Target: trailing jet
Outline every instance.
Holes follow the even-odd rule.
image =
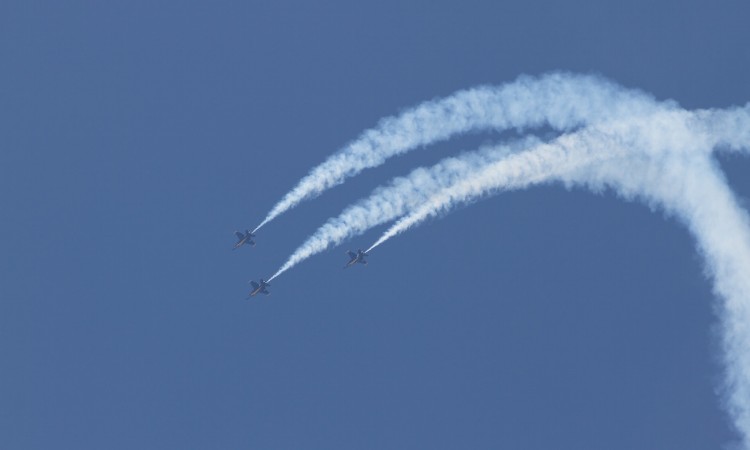
[[[360,249],[356,253],[349,251],[346,253],[350,256],[350,260],[344,267],[344,269],[353,265],[357,263],[365,264],[366,266],[367,262],[365,258],[368,254]]]
[[[256,294],[261,293],[265,295],[269,295],[271,293],[265,288],[271,285],[270,284],[266,282],[261,278],[260,280],[260,284],[259,284],[254,281],[250,281],[251,284],[253,288],[254,289],[250,292],[249,297],[255,296]]]
[[[251,230],[246,230],[244,234],[238,231],[234,231],[239,241],[234,245],[233,250],[238,248],[244,244],[247,243],[253,247],[256,243],[251,239],[256,236],[249,231]]]

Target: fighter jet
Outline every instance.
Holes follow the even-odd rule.
[[[238,248],[244,244],[247,243],[253,247],[256,243],[251,239],[256,236],[249,231],[251,230],[245,230],[244,234],[238,231],[234,231],[239,241],[234,245],[233,250]]]
[[[349,251],[346,253],[350,256],[350,260],[344,267],[344,269],[353,265],[357,263],[365,264],[366,266],[367,262],[365,258],[368,254],[360,249],[356,253]]]
[[[261,293],[265,295],[269,295],[271,293],[265,288],[271,285],[265,281],[261,278],[260,280],[260,284],[259,284],[254,281],[250,281],[251,286],[252,284],[253,290],[250,292],[249,297],[255,296],[256,294]]]

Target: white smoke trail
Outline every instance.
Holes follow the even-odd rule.
[[[743,108],[720,111],[701,111],[694,114],[676,111],[664,113],[641,122],[638,126],[621,128],[614,134],[618,137],[613,141],[627,149],[625,158],[586,161],[579,168],[574,160],[566,162],[573,170],[562,170],[550,176],[569,185],[584,185],[595,191],[609,187],[626,199],[639,199],[680,219],[695,236],[699,250],[704,257],[708,274],[714,279],[714,292],[723,302],[721,311],[723,355],[726,372],[724,391],[725,404],[741,437],[742,449],[750,448],[750,218],[738,204],[712,157],[715,148],[750,151],[750,105]],[[403,218],[384,234],[371,249],[393,236],[459,204],[471,201],[509,186],[506,165],[498,163],[467,179],[443,190],[418,209]],[[531,171],[513,187],[520,187],[540,181],[537,172]],[[581,156],[571,151],[567,156],[574,159]]]
[[[709,156],[684,154],[672,156],[661,161],[634,161],[616,168],[605,164],[590,179],[580,181],[595,189],[610,187],[626,198],[640,199],[654,208],[660,208],[682,221],[694,236],[699,250],[704,259],[707,273],[714,281],[713,291],[722,302],[719,312],[722,334],[722,358],[726,372],[722,392],[726,407],[741,438],[741,448],[750,449],[750,275],[750,225],[747,214],[738,204],[716,164]]]
[[[497,161],[521,149],[537,145],[541,142],[538,138],[528,137],[511,144],[489,147],[457,156],[444,159],[432,167],[415,169],[407,177],[397,177],[385,186],[376,188],[369,196],[348,207],[338,216],[330,219],[297,248],[284,264],[269,280],[270,281],[304,260],[332,246],[337,245],[354,236],[361,234],[371,228],[400,217],[427,200],[432,194],[468,176],[482,167]]]
[[[524,76],[514,82],[497,87],[480,87],[458,92],[447,98],[426,102],[399,115],[381,120],[377,127],[367,131],[316,167],[277,203],[253,232],[305,199],[313,197],[368,168],[376,167],[391,157],[424,145],[447,139],[458,134],[479,130],[495,129],[499,131],[515,128],[520,129],[547,125],[562,131],[612,118],[647,114],[655,105],[649,96],[639,91],[627,90],[600,77],[554,73],[537,78]]]
[[[383,234],[366,252],[370,251],[389,239],[430,218],[446,212],[456,205],[504,190],[524,188],[534,184],[564,180],[577,170],[584,169],[598,160],[626,156],[623,152],[634,147],[633,141],[649,137],[648,129],[668,117],[683,114],[675,110],[665,107],[660,113],[587,127],[580,131],[562,136],[550,143],[541,145],[532,152],[525,152],[510,156],[504,160],[488,165],[470,176],[442,189],[418,207],[400,219]]]
[[[537,139],[528,138],[511,146],[499,146],[446,159],[429,169],[421,168],[415,170],[407,177],[397,178],[387,186],[376,189],[370,196],[345,209],[339,216],[330,219],[303,243],[287,260],[269,281],[274,279],[297,264],[316,254],[383,223],[390,221],[411,211],[419,206],[426,207],[433,195],[459,183],[474,182],[477,173],[489,172],[497,179],[502,172],[503,188],[522,187],[532,182],[542,182],[550,179],[553,175],[592,162],[597,159],[622,156],[622,147],[616,141],[620,135],[610,135],[614,130],[633,126],[635,122],[643,122],[643,117],[590,127],[578,132],[563,136],[548,144],[543,144]],[[390,236],[386,236],[368,250],[372,249]],[[522,153],[515,148],[527,148]],[[481,184],[481,177],[475,181]],[[606,147],[608,152],[601,151]]]

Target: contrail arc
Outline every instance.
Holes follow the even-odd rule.
[[[750,276],[750,220],[729,188],[723,175],[710,156],[683,155],[673,156],[654,167],[645,167],[645,162],[633,162],[626,172],[623,168],[607,167],[592,180],[581,180],[582,183],[594,189],[609,187],[627,199],[641,200],[652,207],[661,209],[683,222],[694,237],[708,274],[713,280],[713,291],[721,302],[719,311],[722,333],[722,360],[726,371],[722,391],[723,400],[741,440],[743,449],[750,449]]]
[[[733,195],[712,155],[719,148],[748,152],[750,148],[749,107],[720,111],[700,111],[693,114],[683,111],[673,111],[650,118],[637,127],[622,130],[616,141],[627,148],[625,158],[605,159],[570,170],[563,170],[555,177],[567,185],[582,185],[596,192],[609,188],[624,198],[640,200],[677,218],[686,225],[695,238],[708,272],[714,281],[714,293],[723,301],[721,310],[723,358],[726,374],[723,390],[725,404],[740,435],[743,448],[750,449],[750,275],[750,220]],[[500,168],[489,168],[486,172],[448,187],[413,212],[399,220],[371,248],[435,215],[448,211],[456,205],[496,192],[507,184]],[[526,184],[534,184],[533,177],[525,176]]]
[[[495,162],[524,148],[532,147],[542,142],[538,139],[529,137],[513,143],[483,148],[477,151],[465,153],[455,157],[446,158],[429,168],[419,167],[406,176],[396,178],[386,185],[377,188],[367,197],[349,206],[338,216],[330,219],[297,248],[282,266],[270,279],[272,280],[305,259],[366,231],[371,228],[395,219],[401,216],[426,201],[429,196],[467,176],[484,166]]]
[[[640,201],[681,221],[693,235],[721,305],[722,344],[725,375],[722,398],[745,449],[750,450],[750,219],[732,193],[714,157],[718,151],[750,153],[750,104],[721,110],[684,111],[671,102],[658,103],[644,93],[624,89],[596,77],[553,74],[537,78],[523,77],[504,86],[469,89],[444,99],[428,102],[383,121],[311,171],[269,213],[256,230],[297,203],[317,195],[365,169],[379,165],[391,157],[463,133],[478,130],[530,129],[547,126],[565,134],[548,143],[528,141],[530,145],[504,154],[479,168],[471,165],[465,155],[456,159],[466,166],[449,174],[419,168],[429,174],[424,184],[415,184],[419,171],[382,189],[325,224],[273,275],[272,280],[303,259],[379,223],[399,218],[367,251],[430,218],[446,213],[460,205],[509,189],[519,189],[541,183],[558,182],[568,186],[583,186],[595,192],[610,189],[623,199]]]
[[[303,200],[314,197],[366,169],[381,165],[389,158],[423,146],[476,130],[490,130],[524,129],[546,125],[561,131],[614,118],[645,114],[656,105],[651,97],[639,91],[626,89],[599,77],[561,73],[553,73],[538,78],[523,76],[511,83],[497,87],[480,87],[458,92],[444,99],[425,102],[399,115],[381,120],[377,127],[367,131],[316,167],[276,204],[253,232]]]
[[[502,179],[502,189],[512,189],[552,180],[556,175],[599,159],[623,156],[623,148],[618,141],[623,131],[643,122],[643,117],[594,126],[558,138],[549,143],[544,143],[538,139],[528,138],[510,145],[502,145],[445,159],[428,169],[420,168],[413,171],[409,176],[396,178],[388,185],[375,189],[371,195],[346,208],[339,216],[330,219],[297,248],[277,272],[272,276],[272,280],[309,257],[379,225],[388,222],[408,213],[410,221],[418,211],[433,204],[436,194],[448,192],[460,183],[467,183],[471,186],[482,186],[482,180],[488,172],[497,179]],[[368,252],[391,236],[387,235],[367,250]],[[398,224],[405,225],[403,218]]]
[[[505,190],[524,188],[534,184],[555,181],[566,181],[580,170],[584,170],[598,161],[638,154],[633,150],[637,141],[654,149],[664,145],[663,138],[650,132],[655,126],[668,130],[667,118],[674,118],[688,114],[670,109],[665,109],[656,114],[587,127],[580,131],[562,136],[549,144],[543,144],[533,153],[519,153],[485,167],[468,177],[442,189],[418,207],[400,219],[367,249],[367,253],[387,240],[432,217],[445,213],[457,205]],[[673,129],[678,124],[672,123]]]

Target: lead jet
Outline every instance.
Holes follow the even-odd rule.
[[[253,290],[250,292],[249,297],[255,296],[256,294],[261,293],[265,295],[269,295],[271,293],[265,288],[271,285],[265,281],[261,278],[260,280],[260,284],[259,284],[254,281],[250,281],[251,286],[252,284]]]
[[[252,238],[256,236],[249,231],[251,230],[246,230],[244,234],[238,231],[234,231],[239,241],[234,245],[233,250],[238,248],[246,243],[254,247],[255,243]]]
[[[367,262],[365,258],[368,254],[360,249],[356,253],[349,251],[346,253],[350,256],[350,260],[344,267],[344,269],[353,265],[357,263],[365,264],[366,266]]]

